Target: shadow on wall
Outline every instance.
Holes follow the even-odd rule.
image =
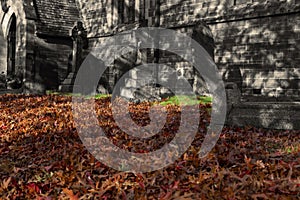
[[[298,12],[293,14],[281,15],[269,17],[262,16],[252,19],[216,24],[211,24],[214,34],[216,43],[215,60],[217,64],[225,71],[231,71],[231,67],[241,71],[242,81],[242,87],[243,95],[249,97],[251,101],[263,101],[267,98],[271,97],[274,101],[283,100],[291,101],[299,99],[300,68],[298,67],[300,63],[300,41],[299,39],[300,29],[299,25],[294,21],[300,21],[300,16]],[[259,4],[252,8],[261,12],[267,9],[266,4]],[[257,97],[250,97],[253,96],[261,96],[261,99]],[[281,12],[288,12],[286,9]]]
[[[243,93],[242,98],[247,101],[262,104],[266,102],[289,102],[300,101],[300,37],[300,18],[299,5],[293,1],[266,1],[252,0],[251,4],[243,3],[237,6],[233,5],[232,1],[216,0],[189,5],[187,1],[180,1],[175,5],[171,5],[166,11],[162,12],[163,15],[168,14],[164,23],[168,24],[176,19],[176,23],[194,17],[204,19],[209,25],[213,32],[216,46],[215,53],[215,61],[222,73],[225,81],[231,82],[235,82]],[[275,127],[283,123],[275,119],[275,115],[281,116],[292,130],[299,121],[300,115],[287,114],[292,112],[288,109],[284,112],[279,111],[280,109],[270,107],[262,108],[254,104],[251,108],[252,114],[246,109],[245,114],[251,117],[259,117],[256,125],[260,124],[266,127]],[[249,121],[245,120],[244,126]],[[216,22],[217,19],[222,22]]]
[[[57,90],[59,86],[66,77],[71,69],[71,60],[70,56],[72,53],[72,40],[63,38],[55,37],[46,37],[44,38],[35,38],[33,45],[34,45],[34,50],[35,54],[33,55],[34,59],[33,63],[34,67],[33,68],[28,76],[36,82],[38,86],[45,90]]]
[[[55,90],[58,88],[59,82],[58,69],[58,65],[56,62],[47,60],[46,62],[39,66],[40,72],[39,74],[41,78],[46,90]]]
[[[56,62],[43,60],[43,63],[39,63],[32,71],[26,71],[27,83],[25,83],[24,88],[26,92],[33,93],[43,94],[48,90],[56,90],[58,87],[59,82],[58,79],[58,74],[57,70],[58,66]]]
[[[300,94],[299,89],[300,73],[299,68],[295,68],[299,65],[300,50],[299,41],[300,28],[297,22],[300,20],[299,13],[289,14],[283,14],[293,11],[292,5],[292,1],[270,1],[252,0],[250,5],[245,1],[236,1],[238,5],[234,5],[233,0],[218,0],[195,3],[191,4],[191,0],[180,0],[175,2],[169,3],[160,2],[162,5],[160,13],[161,24],[174,24],[178,26],[183,22],[204,19],[209,25],[213,32],[216,46],[214,59],[217,65],[223,72],[232,67],[239,68],[242,78],[242,84],[241,88],[244,97],[249,97],[251,101],[261,101],[271,97],[275,101],[288,98],[294,100],[298,98]],[[98,16],[99,15],[107,16],[109,10],[105,9],[97,13],[98,10],[88,13],[88,17],[95,17],[90,21],[87,20],[89,32],[94,33],[107,26],[107,18]],[[88,1],[81,2],[81,7],[92,7]],[[148,15],[155,19],[155,9],[150,9]],[[101,23],[97,23],[97,28],[91,25],[97,18],[101,18]],[[101,8],[107,8],[107,3],[101,1]],[[126,2],[123,9],[130,10],[130,5]],[[113,5],[115,10],[119,10],[117,6]],[[252,98],[252,96],[260,96],[261,98]],[[220,19],[222,23],[215,22]],[[244,20],[245,17],[249,19]]]
[[[219,24],[212,23],[211,26],[215,35],[216,47],[215,61],[221,68],[224,73],[224,80],[237,83],[243,92],[242,98],[247,102],[243,105],[237,106],[232,115],[236,121],[232,124],[245,125],[251,125],[268,128],[285,129],[300,129],[298,125],[300,121],[299,108],[299,104],[291,102],[299,102],[300,98],[300,58],[300,42],[299,38],[300,30],[299,24],[300,16],[299,12],[288,14],[279,14],[275,16],[262,16],[246,20],[234,21]],[[268,8],[264,3],[253,8],[255,10],[262,12]],[[288,11],[281,7],[283,13]],[[289,102],[288,104],[284,103],[280,105],[280,102]]]

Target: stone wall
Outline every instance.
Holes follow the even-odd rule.
[[[83,0],[77,0],[77,5],[79,8],[80,13],[86,28],[88,32],[88,37],[95,37],[100,36],[111,33],[113,29],[118,23],[118,10],[117,12],[118,1],[108,0],[95,1]]]
[[[243,91],[243,95],[259,95],[273,97],[282,97],[286,96],[293,97],[299,97],[299,77],[300,55],[299,48],[300,40],[299,36],[300,30],[295,21],[300,22],[300,13],[296,14],[251,19],[243,21],[236,21],[213,25],[211,26],[215,35],[216,47],[216,53],[215,60],[219,66],[223,68],[225,72],[223,77],[231,79],[227,75],[235,68],[241,71]]]
[[[177,30],[193,26],[195,22],[202,19],[211,27],[215,41],[215,61],[226,81],[236,81],[238,85],[242,87],[242,93],[244,98],[255,96],[274,97],[278,98],[286,96],[297,99],[299,96],[300,54],[300,37],[300,28],[298,24],[300,24],[300,2],[296,0],[265,1],[259,0],[226,0],[222,1],[218,0],[203,1],[193,0],[160,0],[160,26],[170,28]],[[101,38],[103,36],[109,36],[117,26],[119,17],[118,6],[113,4],[116,1],[109,0],[97,1],[77,0],[84,23],[89,33],[89,37]],[[155,0],[149,1],[137,1],[135,7],[138,16],[145,17],[148,26],[153,26],[155,19]],[[129,0],[125,0],[125,9],[128,9]],[[240,77],[231,77],[232,74],[240,75]]]
[[[149,26],[154,26],[156,18],[155,13],[155,0],[151,1],[124,1],[123,10],[124,13],[121,13],[120,6],[121,2],[103,1],[99,2],[79,1],[78,2],[83,21],[88,32],[90,48],[91,49],[104,41],[109,37],[117,33],[121,33],[127,30],[135,29],[138,26],[144,25]],[[119,79],[122,75],[124,73],[137,65],[137,63],[130,62],[137,55],[130,55],[127,60],[120,61],[120,59],[117,59],[113,66],[107,70],[105,80],[109,79],[109,89],[113,88],[113,83]],[[172,66],[178,71],[181,76],[189,75],[188,79],[194,84],[193,80],[196,80],[195,85],[197,85],[197,79],[195,78],[192,67],[185,62],[173,55],[172,58],[164,52],[161,52],[159,62]],[[154,51],[145,50],[145,51],[139,53],[144,55],[148,58],[141,63],[153,63],[155,59],[154,56]],[[130,80],[125,80],[126,87],[130,88],[136,85],[137,81],[144,81],[131,77]],[[145,75],[141,76],[143,80],[147,79],[149,83],[153,78],[151,76],[152,72],[145,72],[148,76]],[[191,36],[194,28],[191,26],[190,28],[181,30],[178,29],[179,32],[185,31],[190,33]],[[130,72],[135,73],[141,74],[141,72]],[[126,91],[122,93],[127,93]],[[136,50],[135,53],[138,53]]]
[[[174,4],[174,1],[164,1],[161,5],[161,22],[162,26],[175,28],[190,25],[186,22],[191,22],[199,19],[203,19],[209,24],[214,36],[216,46],[215,51],[215,61],[220,69],[225,80],[235,81],[242,86],[243,97],[252,100],[264,100],[264,98],[251,98],[254,96],[260,96],[280,98],[286,97],[295,99],[299,98],[299,89],[300,43],[299,37],[300,29],[299,23],[300,15],[300,1],[268,1],[270,2],[256,0],[252,1],[236,1],[236,6],[233,1],[204,1],[182,0]],[[227,77],[234,73],[234,77]]]

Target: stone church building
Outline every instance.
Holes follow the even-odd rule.
[[[205,1],[197,0],[75,0],[1,0],[0,21],[0,76],[11,77],[20,81],[20,86],[24,92],[42,92],[46,90],[55,90],[68,91],[72,86],[77,68],[91,49],[114,35],[134,28],[151,26],[168,28],[191,36],[203,46],[213,58],[219,69],[221,75],[228,86],[228,93],[233,92],[228,98],[236,97],[236,89],[240,94],[239,100],[231,100],[229,119],[235,124],[258,124],[264,127],[287,128],[299,127],[294,119],[300,118],[299,111],[300,87],[300,0],[211,0]],[[201,79],[192,67],[180,60],[165,52],[148,49],[141,53],[145,56],[145,62],[171,63],[181,76],[187,78],[196,92],[200,93],[204,91],[201,87]],[[108,69],[102,81],[105,85],[106,90],[110,92],[119,77],[136,61],[134,55],[128,55],[127,61],[120,64],[120,60]],[[134,85],[134,76],[129,84]],[[292,111],[282,114],[281,110]],[[259,117],[253,119],[254,114]],[[248,116],[251,112],[253,117]]]
[[[59,85],[67,75],[68,72],[70,51],[72,53],[72,40],[69,34],[69,30],[73,27],[75,22],[80,19],[79,15],[79,11],[74,1],[54,1],[38,0],[34,1],[14,0],[5,0],[0,2],[2,3],[2,9],[0,13],[1,22],[0,41],[0,72],[8,76],[16,77],[22,80],[24,88],[30,92],[39,92],[46,89],[53,90],[57,89]]]

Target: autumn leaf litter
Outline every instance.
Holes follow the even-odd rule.
[[[295,199],[300,198],[300,131],[285,131],[265,130],[252,127],[239,128],[235,127],[224,127],[217,144],[205,158],[199,159],[197,153],[200,149],[210,118],[210,104],[199,105],[199,111],[201,116],[197,134],[190,148],[173,164],[163,169],[152,172],[141,174],[128,173],[112,169],[97,160],[86,150],[79,137],[73,122],[71,97],[55,95],[36,96],[32,95],[1,95],[0,100],[0,199],[101,199],[159,199],[163,200],[172,199]],[[179,127],[180,117],[180,106],[170,105],[166,106],[167,112],[167,122],[161,131],[154,136],[146,139],[139,139],[122,132],[113,120],[109,97],[95,100],[95,108],[97,113],[99,124],[105,132],[107,137],[118,147],[131,152],[146,153],[159,149],[165,144],[171,141]],[[130,104],[130,115],[137,124],[143,126],[150,123],[149,113],[150,103]]]

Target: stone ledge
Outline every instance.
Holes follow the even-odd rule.
[[[21,89],[1,89],[0,91],[0,95],[5,94],[19,94],[23,93],[23,88],[19,88]]]
[[[237,105],[233,106],[231,110],[228,114],[226,122],[227,125],[245,126],[249,125],[252,126],[265,128],[270,129],[296,130],[300,130],[300,102],[273,102],[275,103],[267,102],[244,102]]]

